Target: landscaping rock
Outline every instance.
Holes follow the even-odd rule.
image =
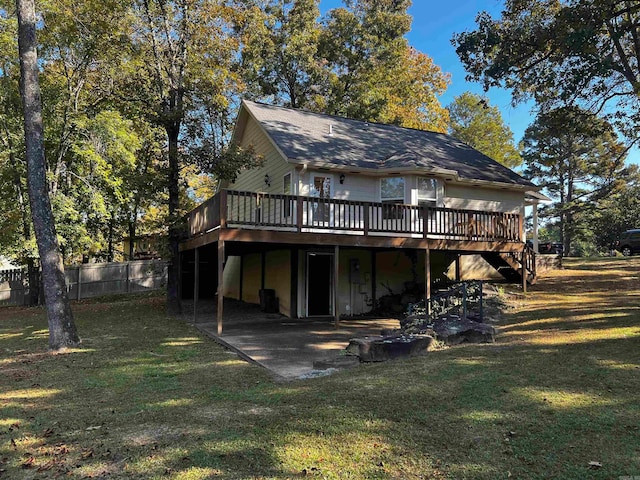
[[[433,328],[437,339],[449,345],[456,345],[464,342],[477,343],[491,343],[495,342],[495,329],[490,325],[469,320],[457,318],[445,318],[434,323]]]
[[[397,336],[401,335],[404,333],[401,329],[397,328],[395,329],[381,329],[380,334],[380,335],[384,337]]]
[[[390,337],[376,336],[351,339],[349,344],[346,349],[349,354],[358,356],[361,362],[379,362],[397,358],[411,356],[427,352],[433,344],[434,338],[427,335],[400,335]]]

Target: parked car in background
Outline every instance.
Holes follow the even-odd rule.
[[[636,253],[640,252],[640,229],[631,229],[622,233],[617,241],[615,245],[615,249],[620,252],[625,256],[630,256]]]
[[[560,242],[553,242],[541,241],[538,245],[538,253],[543,254],[553,254],[562,255],[563,251],[563,244]],[[526,242],[529,247],[533,249],[533,244],[532,240],[527,240]]]
[[[539,253],[544,254],[551,254],[562,255],[564,248],[562,242],[540,242],[538,249]]]

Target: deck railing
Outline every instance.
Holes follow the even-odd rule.
[[[216,228],[253,228],[292,231],[329,231],[339,233],[360,233],[366,235],[377,235],[392,234],[402,236],[418,236],[460,240],[517,242],[521,241],[522,221],[520,214],[398,204],[394,204],[276,194],[224,190],[189,213],[189,236],[193,237]]]

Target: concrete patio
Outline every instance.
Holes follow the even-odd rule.
[[[216,305],[214,301],[199,301],[195,318],[193,314],[193,302],[183,302],[183,315],[186,322],[193,323],[200,330],[226,347],[238,353],[241,357],[264,367],[283,379],[294,379],[312,373],[314,362],[325,361],[342,355],[351,338],[380,334],[381,329],[393,329],[399,327],[399,321],[395,319],[343,319],[339,328],[334,327],[333,318],[290,319],[279,314],[268,314],[261,311],[259,306],[225,299],[224,310],[224,325],[222,337],[217,336]]]

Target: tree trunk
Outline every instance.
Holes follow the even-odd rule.
[[[32,218],[42,268],[43,286],[49,326],[49,349],[58,350],[68,347],[77,346],[80,342],[67,296],[62,259],[60,254],[50,200],[47,187],[43,135],[42,109],[38,75],[35,4],[33,0],[16,0],[18,19],[18,37],[21,72],[21,93],[24,112],[24,124],[27,166],[27,176]]]
[[[128,232],[129,238],[128,253],[127,251],[128,256],[127,260],[130,261],[134,260],[134,253],[135,255],[134,246],[134,242],[136,231],[136,222],[132,220],[129,220],[128,225]]]
[[[178,214],[179,206],[179,164],[178,151],[179,123],[172,121],[165,126],[168,135],[169,179],[168,189],[169,193],[169,257],[167,287],[167,310],[169,314],[176,315],[181,313],[181,302],[178,294],[179,288],[179,251],[180,229]]]
[[[114,226],[115,220],[114,216],[115,216],[113,212],[111,212],[109,221],[108,226],[108,245],[107,262],[114,262]]]

